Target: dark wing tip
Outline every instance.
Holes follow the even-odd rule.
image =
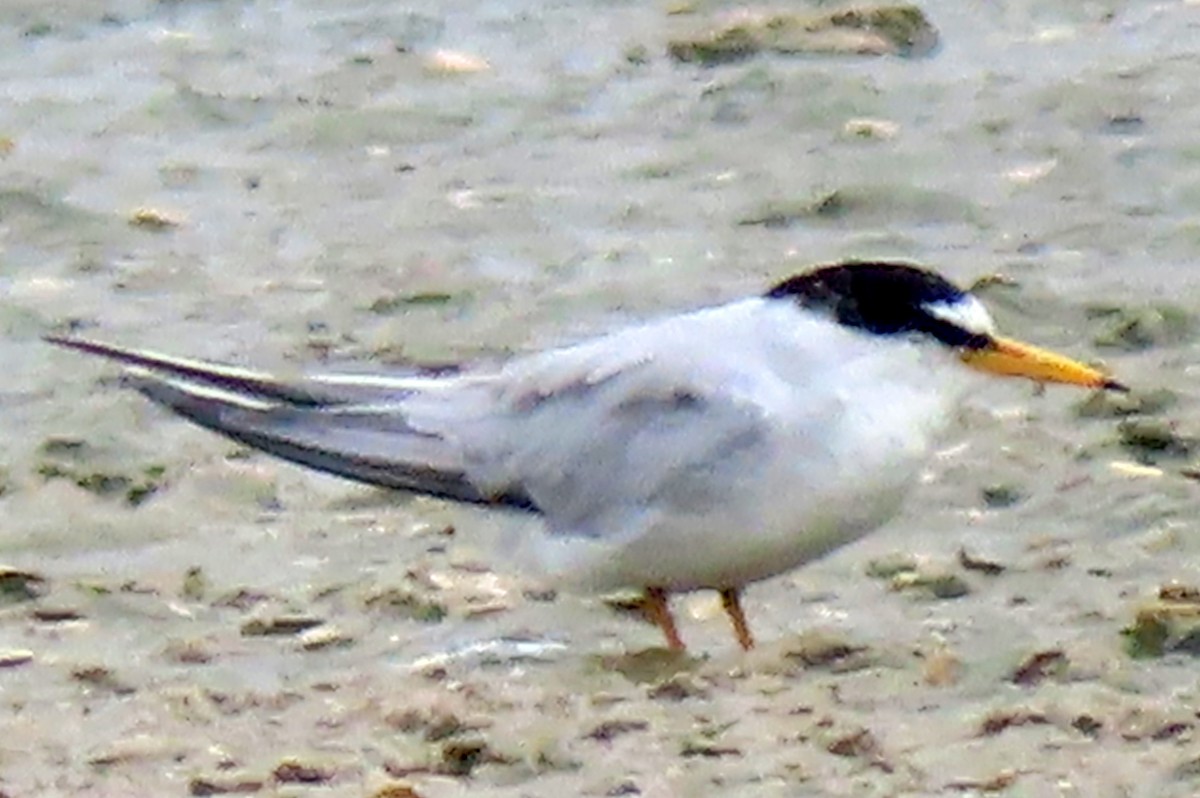
[[[43,337],[46,342],[69,349],[113,360],[128,367],[143,368],[161,375],[171,375],[202,384],[261,399],[282,401],[298,406],[320,406],[343,403],[347,398],[337,392],[306,381],[289,382],[256,371],[204,361],[173,357],[146,350],[136,350],[65,335],[50,334]]]
[[[119,353],[117,348],[74,336],[58,334],[46,334],[41,337],[44,342],[57,346],[96,355],[112,357]]]

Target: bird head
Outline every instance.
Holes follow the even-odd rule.
[[[1055,352],[998,335],[990,314],[978,299],[931,270],[903,262],[871,262],[863,261],[821,266],[775,285],[766,296],[793,300],[801,306],[829,316],[843,326],[880,336],[913,336],[927,338],[955,351],[965,365],[995,375],[1027,378],[1035,381],[1071,384],[1089,388],[1123,391],[1128,389],[1102,371]]]

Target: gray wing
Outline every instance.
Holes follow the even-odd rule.
[[[687,515],[708,512],[729,502],[760,465],[768,442],[769,422],[760,406],[730,393],[721,377],[672,360],[622,356],[615,347],[601,345],[559,352],[506,370],[495,385],[491,412],[460,428],[468,472],[485,484],[514,485],[544,513],[551,532],[597,538],[630,533],[647,514]]]
[[[124,363],[126,383],[153,401],[206,428],[286,460],[362,482],[460,501],[542,512],[551,531],[593,537],[615,534],[641,512],[700,512],[725,502],[739,476],[751,473],[767,430],[762,410],[723,391],[721,377],[673,367],[672,360],[622,354],[647,351],[645,347],[613,347],[612,339],[520,360],[494,375],[429,378],[364,375],[318,375],[290,381],[243,369],[125,349],[75,338],[53,337],[51,343]]]
[[[52,344],[118,361],[126,366],[123,382],[157,403],[203,427],[286,460],[357,481],[454,500],[529,510],[537,509],[519,487],[496,484],[486,490],[466,474],[462,450],[443,433],[413,426],[402,406],[412,396],[445,396],[450,402],[469,393],[454,389],[457,379],[363,375],[333,375],[284,380],[250,370],[117,347],[78,338],[55,336],[45,339]]]

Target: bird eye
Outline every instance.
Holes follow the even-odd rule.
[[[988,334],[977,333],[975,334],[969,334],[967,338],[960,346],[964,349],[977,351],[991,348],[994,344],[994,339]]]

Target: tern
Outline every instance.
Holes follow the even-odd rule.
[[[48,336],[51,343],[123,363],[125,382],[151,400],[205,428],[294,463],[373,485],[534,515],[542,522],[535,549],[545,567],[578,585],[599,591],[644,590],[643,608],[673,649],[685,649],[667,601],[672,593],[716,589],[742,648],[755,644],[740,602],[744,586],[794,569],[874,531],[897,513],[923,462],[978,372],[1106,390],[1126,390],[1103,372],[1067,357],[1001,336],[980,300],[933,271],[911,263],[862,261],[819,266],[781,281],[762,295],[642,323],[582,343],[516,357],[499,366],[435,375],[313,374],[290,380],[251,370],[119,347],[71,336]]]

